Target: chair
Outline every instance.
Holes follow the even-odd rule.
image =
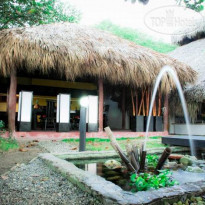
[[[56,101],[54,100],[47,100],[46,112],[45,125],[45,129],[46,131],[47,127],[50,127],[56,129],[56,106],[55,108]]]

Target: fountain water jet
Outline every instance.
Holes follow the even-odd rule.
[[[177,75],[174,69],[169,66],[164,66],[158,75],[154,86],[152,97],[150,105],[150,108],[147,122],[145,139],[144,144],[143,150],[145,151],[146,149],[146,145],[148,137],[148,133],[150,122],[154,102],[159,85],[164,74],[167,73],[171,74],[173,79],[174,80],[178,91],[182,106],[184,114],[186,125],[188,133],[190,146],[191,151],[191,155],[196,156],[196,152],[195,149],[191,135],[190,125],[189,121],[187,108],[183,92],[182,88]]]

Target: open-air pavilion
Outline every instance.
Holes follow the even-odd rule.
[[[183,35],[174,36],[172,40],[175,43],[182,45],[173,51],[169,53],[170,56],[185,63],[190,66],[198,73],[196,82],[191,85],[188,84],[185,88],[185,95],[187,103],[189,113],[191,121],[191,129],[193,135],[205,135],[204,129],[205,127],[205,77],[204,73],[205,71],[205,60],[204,56],[205,36],[205,21],[197,21],[194,27],[187,27],[182,30]],[[174,108],[175,112],[174,112],[170,121],[170,132],[173,134],[181,134],[186,135],[187,131],[186,126],[184,122],[184,118],[181,107],[175,97],[172,103]]]
[[[139,115],[147,115],[149,108],[150,97],[153,84],[161,68],[166,65],[172,66],[176,71],[182,84],[194,82],[196,73],[191,67],[169,56],[159,53],[126,40],[124,40],[109,33],[81,25],[65,23],[57,23],[55,24],[42,25],[28,28],[17,28],[2,30],[0,33],[0,67],[1,81],[0,85],[1,103],[1,114],[8,110],[8,126],[11,133],[15,133],[16,136],[44,136],[73,137],[78,136],[78,130],[70,130],[68,133],[51,131],[47,132],[42,130],[26,132],[19,131],[15,132],[17,124],[16,113],[18,109],[17,99],[19,98],[19,92],[24,90],[33,92],[33,99],[40,99],[44,96],[50,96],[49,98],[56,101],[59,93],[71,94],[71,106],[70,112],[79,110],[79,106],[77,103],[79,97],[85,95],[98,96],[97,109],[96,113],[98,115],[96,123],[98,129],[94,132],[87,133],[87,135],[92,137],[103,136],[103,123],[106,111],[105,107],[106,103],[112,101],[110,96],[115,95],[119,99],[115,101],[115,108],[111,107],[109,111],[107,125],[114,129],[113,122],[120,121],[121,126],[119,131],[114,132],[116,136],[135,136],[144,134],[144,130],[137,132],[131,132],[131,117],[135,118]],[[172,88],[175,88],[173,80],[167,75],[163,77],[160,87],[160,93],[153,112],[153,116],[161,116],[164,114],[164,128],[159,132],[154,132],[154,129],[150,130],[150,135],[167,135],[168,127],[168,94]],[[164,113],[161,113],[162,107],[166,108]],[[36,103],[32,102],[32,110]],[[118,115],[112,118],[116,112]]]

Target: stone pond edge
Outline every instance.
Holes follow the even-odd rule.
[[[80,188],[84,191],[91,194],[102,202],[102,203],[107,205],[112,204],[112,205],[119,204],[131,204],[135,205],[146,204],[151,204],[153,205],[162,204],[166,201],[170,203],[173,203],[182,199],[187,196],[204,194],[205,192],[205,180],[197,182],[179,185],[172,187],[162,188],[158,190],[149,191],[145,191],[134,193],[124,191],[118,186],[108,181],[101,177],[82,170],[76,167],[74,164],[59,158],[51,154],[46,153],[38,155],[50,168],[59,173],[65,177],[71,182]]]

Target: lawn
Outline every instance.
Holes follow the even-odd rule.
[[[103,30],[107,31],[115,35],[133,42],[139,45],[150,48],[158,52],[163,53],[168,53],[177,48],[177,46],[175,45],[170,44],[162,42],[158,40],[154,39],[146,34],[131,28],[126,27],[122,27],[113,23],[109,21],[104,21],[97,25],[96,26],[97,28]]]
[[[110,145],[110,141],[109,139],[93,138],[87,138],[86,141],[86,150],[91,151],[108,151],[113,150],[112,146]],[[141,146],[144,141],[145,138],[143,137],[129,138],[121,137],[123,138],[118,138],[117,140],[122,149],[125,150],[126,148],[126,144],[131,143]],[[149,139],[147,142],[147,148],[165,147],[165,145],[161,144],[161,138],[160,136],[157,136],[153,137],[149,137]],[[79,139],[65,139],[61,141],[68,143],[74,147],[79,147]]]

